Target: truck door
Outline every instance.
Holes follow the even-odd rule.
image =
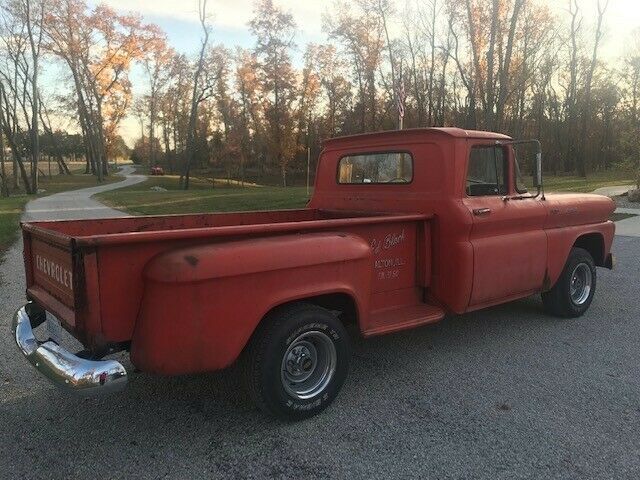
[[[504,200],[504,196],[515,194],[514,169],[512,155],[513,150],[494,143],[470,144],[467,169],[465,195],[463,200],[473,219],[470,237],[474,255],[473,284],[469,307],[479,307],[540,290],[544,281],[547,258],[547,238],[543,229],[546,210],[539,199]]]

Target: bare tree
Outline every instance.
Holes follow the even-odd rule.
[[[150,29],[152,37],[148,43],[143,60],[143,64],[149,81],[149,90],[148,101],[145,109],[149,119],[149,124],[150,156],[149,161],[151,165],[157,164],[156,152],[154,147],[155,131],[159,109],[159,104],[161,95],[169,80],[168,71],[168,67],[175,53],[166,43],[166,35],[154,26]]]
[[[489,127],[495,129],[499,130],[503,128],[504,116],[504,109],[510,89],[510,72],[517,26],[519,17],[526,0],[515,0],[513,9],[510,21],[506,47],[504,57],[501,61],[501,66],[499,70],[499,85],[496,119],[495,123],[492,122]]]
[[[199,19],[203,34],[199,56],[196,65],[193,81],[193,85],[191,99],[191,103],[187,133],[186,150],[186,157],[183,172],[180,179],[182,185],[185,190],[189,189],[190,173],[191,166],[194,161],[196,152],[195,144],[196,128],[196,123],[198,112],[198,107],[200,103],[206,96],[211,84],[202,89],[200,83],[204,65],[205,54],[209,39],[210,33],[210,27],[207,22],[207,0],[199,0],[198,5]]]
[[[565,159],[564,170],[568,172],[573,171],[575,164],[575,151],[573,138],[576,132],[575,125],[577,117],[577,101],[578,79],[578,35],[581,29],[583,19],[579,12],[580,12],[577,0],[569,0],[569,12],[571,16],[570,33],[570,44],[569,81],[566,96],[566,109],[568,113],[566,150]]]
[[[382,21],[382,25],[385,33],[386,42],[389,60],[391,75],[391,97],[394,104],[398,109],[400,108],[399,104],[398,91],[399,86],[397,77],[396,76],[396,69],[393,48],[390,38],[387,22],[387,15],[391,8],[389,2],[386,0],[377,0],[378,13]],[[398,129],[402,129],[403,123],[403,119],[398,110]]]
[[[54,133],[51,125],[51,121],[49,111],[39,95],[39,103],[40,107],[39,115],[45,135],[49,138],[52,146],[54,157],[58,167],[58,174],[72,175],[63,157],[60,147],[54,139]]]
[[[5,164],[5,155],[4,134],[1,128],[0,131],[0,191],[0,195],[7,197],[9,196],[9,188],[8,181]],[[2,99],[0,96],[0,111],[2,111]]]
[[[39,99],[38,86],[39,64],[41,47],[43,36],[43,26],[46,4],[45,0],[39,0],[37,6],[39,11],[36,18],[33,18],[32,10],[32,0],[23,0],[23,5],[25,16],[25,20],[31,52],[32,61],[31,84],[32,89],[31,102],[32,109],[31,116],[31,154],[32,158],[31,167],[31,187],[35,193],[38,189],[38,166],[40,154],[39,137]]]
[[[580,138],[581,140],[577,142],[578,146],[577,153],[577,166],[578,172],[582,177],[586,176],[589,159],[585,157],[587,154],[586,145],[588,137],[588,125],[591,120],[592,104],[592,92],[593,78],[597,62],[599,48],[603,35],[603,19],[609,4],[609,0],[605,0],[603,4],[598,0],[597,5],[598,15],[594,42],[591,59],[586,75],[584,90],[584,106],[581,119]]]
[[[296,73],[293,69],[290,52],[294,45],[295,25],[292,15],[276,6],[272,0],[260,0],[256,5],[254,16],[249,24],[256,39],[255,55],[257,60],[258,76],[263,98],[263,110],[266,135],[264,139],[268,162],[279,168],[283,186],[287,186],[287,170],[296,153],[296,128],[293,108],[299,91],[296,87]]]

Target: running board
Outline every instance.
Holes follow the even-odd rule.
[[[368,337],[390,333],[407,329],[440,321],[444,318],[445,312],[439,307],[433,305],[423,304],[418,304],[383,310],[372,313],[369,318],[368,327],[363,333],[364,337]]]

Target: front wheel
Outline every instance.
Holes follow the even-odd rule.
[[[300,303],[279,308],[266,317],[254,335],[246,353],[245,382],[252,398],[263,411],[285,419],[298,420],[310,417],[325,409],[336,397],[348,373],[350,352],[347,334],[340,320],[328,310],[311,304]]]
[[[550,291],[542,293],[543,303],[546,311],[552,315],[571,318],[581,316],[588,310],[596,290],[596,267],[592,255],[586,250],[577,247],[572,249],[564,268],[558,280]]]

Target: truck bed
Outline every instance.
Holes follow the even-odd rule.
[[[240,234],[276,232],[294,230],[298,228],[307,229],[323,228],[335,225],[395,222],[403,218],[426,218],[426,215],[378,213],[314,209],[295,209],[278,211],[149,216],[101,219],[29,222],[23,224],[23,230],[37,235],[41,238],[46,238],[49,242],[63,246],[73,243],[77,246],[91,246],[142,242],[152,239],[174,239],[188,237],[193,238],[225,236]]]
[[[60,319],[63,325],[85,344],[127,342],[131,338],[144,287],[143,270],[148,261],[160,253],[183,247],[267,236],[323,231],[356,233],[370,242],[380,241],[389,236],[402,235],[403,244],[396,248],[403,259],[402,267],[372,266],[374,293],[392,290],[400,303],[414,304],[412,291],[418,286],[427,286],[430,276],[430,259],[417,257],[420,264],[416,269],[416,251],[425,252],[425,242],[429,242],[429,215],[415,214],[395,214],[312,209],[276,211],[133,217],[111,219],[33,222],[23,224],[27,281],[27,295]],[[376,299],[372,298],[372,308],[376,310]]]

